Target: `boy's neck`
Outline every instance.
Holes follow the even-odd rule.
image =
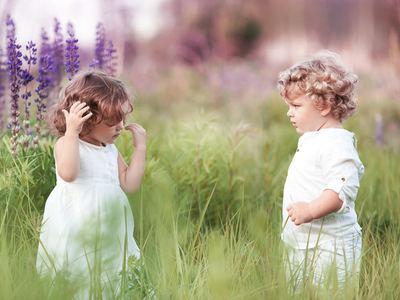
[[[338,119],[332,117],[334,116],[330,116],[330,115],[326,117],[326,121],[318,130],[318,131],[322,129],[334,128],[338,128],[343,129],[342,122]]]

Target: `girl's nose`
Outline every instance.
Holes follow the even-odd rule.
[[[121,122],[117,124],[117,128],[118,130],[122,130],[124,126],[122,125],[124,125],[122,120]]]
[[[289,110],[287,112],[287,116],[290,117],[292,116],[291,108],[289,108]]]

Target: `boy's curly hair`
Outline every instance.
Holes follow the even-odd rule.
[[[133,107],[132,100],[126,86],[118,79],[110,76],[105,72],[97,70],[85,70],[76,74],[68,84],[61,90],[58,103],[54,105],[48,115],[49,121],[53,135],[58,136],[64,136],[66,131],[66,122],[65,117],[62,111],[64,109],[70,111],[71,106],[77,101],[84,102],[90,107],[90,111],[93,115],[83,124],[83,128],[79,136],[82,137],[90,133],[92,127],[97,124],[103,121],[110,126],[116,125],[125,118],[125,113],[121,107],[125,102],[129,102],[129,113],[133,111]]]
[[[330,106],[333,116],[341,121],[347,121],[358,109],[358,104],[355,98],[355,90],[358,80],[357,75],[349,68],[344,65],[337,54],[327,50],[319,52],[284,71],[279,74],[278,87],[281,97],[286,101],[290,102],[300,94],[304,94],[308,96],[314,106],[320,110]]]

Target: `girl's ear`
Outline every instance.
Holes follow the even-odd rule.
[[[320,111],[321,116],[325,117],[329,114],[331,110],[331,106],[328,106]]]

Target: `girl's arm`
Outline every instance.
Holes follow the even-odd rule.
[[[291,204],[286,208],[289,216],[293,222],[297,225],[310,222],[316,219],[324,217],[330,214],[338,211],[342,207],[343,203],[338,194],[332,190],[327,189],[322,192],[320,196],[309,203],[305,202],[296,202]]]
[[[66,110],[62,110],[66,119],[66,131],[63,139],[60,139],[57,143],[55,151],[55,157],[57,164],[57,170],[58,174],[65,182],[74,182],[78,176],[80,168],[79,153],[79,135],[82,129],[84,122],[92,116],[92,112],[83,117],[82,117],[85,112],[89,110],[89,107],[85,103],[81,103],[78,101],[72,105],[69,114]]]
[[[118,153],[118,164],[120,185],[124,192],[129,193],[134,193],[138,190],[144,173],[145,167],[146,141],[146,132],[144,128],[138,124],[130,124],[124,128],[131,131],[133,135],[133,145],[135,149],[129,166],[126,164],[120,153]]]

